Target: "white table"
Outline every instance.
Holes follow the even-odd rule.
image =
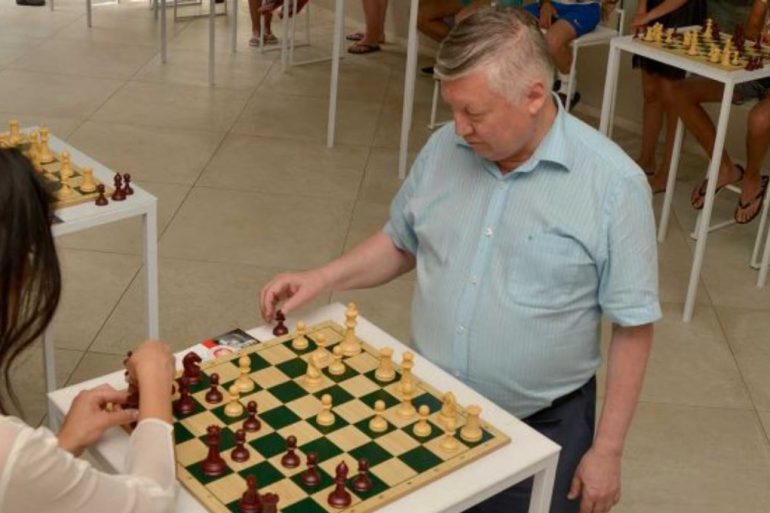
[[[136,216],[142,217],[144,232],[144,259],[146,287],[147,338],[159,338],[157,247],[157,199],[140,187],[131,183],[135,192],[124,201],[118,202],[110,200],[108,205],[99,207],[90,202],[57,210],[55,214],[62,222],[52,226],[53,236],[59,236],[69,234]],[[49,138],[49,147],[56,152],[67,150],[71,155],[72,161],[77,167],[89,166],[93,168],[95,177],[109,187],[113,184],[114,172],[51,134]],[[52,329],[48,328],[43,338],[46,391],[51,392],[56,389],[55,354]],[[56,415],[49,402],[49,423],[53,429],[56,425]]]
[[[552,442],[417,354],[415,361],[415,373],[441,390],[452,390],[460,404],[477,403],[483,408],[482,417],[511,437],[511,443],[380,509],[378,513],[418,512],[422,513],[459,512],[529,477],[534,476],[533,494],[529,513],[547,513],[549,509],[557,461],[560,447]],[[109,470],[116,471],[123,469],[128,443],[128,435],[120,429],[112,429],[91,450],[94,457]],[[107,382],[119,388],[125,387],[123,372],[119,371],[111,374],[48,394],[50,406],[60,421],[79,391]],[[408,348],[359,315],[356,333],[375,347],[389,346],[394,348],[396,356]],[[343,325],[345,319],[345,307],[337,302],[302,317],[309,325],[332,319]],[[205,513],[205,509],[183,488],[178,497],[176,510],[180,513]],[[270,325],[248,331],[251,336],[264,341],[273,338]],[[194,350],[206,359],[209,353],[197,345]],[[181,359],[187,351],[177,353],[177,364],[181,369]],[[293,325],[298,318],[289,318],[286,325]]]
[[[752,72],[741,69],[733,71],[724,70],[636,41],[632,35],[613,39],[610,44],[600,123],[600,131],[606,135],[610,132],[615,102],[621,52],[625,51],[676,67],[691,73],[723,83],[724,89],[717,127],[715,142],[708,171],[708,183],[704,205],[696,231],[696,245],[683,314],[683,321],[688,322],[692,319],[698,284],[704,257],[714,201],[717,179],[726,133],[735,85],[763,78],[770,77],[770,65]],[[665,238],[669,220],[684,130],[681,118],[677,124],[673,153],[668,177],[667,190],[660,222],[658,238],[661,243]],[[698,27],[691,27],[682,30],[694,29]]]

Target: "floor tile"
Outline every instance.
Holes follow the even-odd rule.
[[[68,138],[68,142],[111,169],[130,172],[135,181],[140,185],[144,182],[193,185],[221,142],[225,132],[151,127],[123,124],[87,121]]]
[[[58,10],[51,12],[48,7],[43,8],[15,7],[3,11],[0,17],[0,34],[11,36],[42,38],[51,36],[66,26],[77,21],[82,14]],[[83,27],[85,30],[85,20],[83,20]]]
[[[352,205],[341,201],[298,196],[270,195],[201,188],[195,188],[189,196],[161,240],[161,256],[211,261],[244,263],[269,267],[302,269],[319,265],[339,255],[348,226]]]
[[[208,263],[164,258],[160,260],[160,317],[161,338],[178,351],[235,328],[250,329],[264,323],[259,314],[258,306],[259,290],[283,267],[274,270],[229,263]],[[144,316],[143,274],[130,288],[105,325],[91,349],[100,352],[122,355],[147,337],[143,324],[134,321]],[[306,308],[310,310],[325,304],[329,297],[322,297]]]
[[[330,150],[323,143],[309,142],[298,145],[296,141],[236,134],[229,134],[197,183],[201,186],[292,195],[298,193],[305,195],[331,198],[348,201],[358,193],[365,163],[369,152],[369,148],[339,144]]]
[[[398,191],[404,182],[398,178],[398,149],[372,148],[367,164],[363,182],[359,196],[359,199],[366,202],[389,206]],[[410,153],[408,157],[408,163],[411,164],[416,156],[416,153]]]
[[[643,403],[639,407],[624,455],[623,474],[623,499],[613,511],[624,513],[646,513],[652,511],[660,513],[721,513],[727,511],[766,513],[770,498],[770,489],[766,485],[770,477],[770,453],[767,442],[754,412],[748,411],[686,407]]]
[[[765,411],[758,412],[759,416],[764,428],[766,436],[768,437],[768,440],[770,440],[770,412]]]
[[[160,84],[134,81],[127,84],[94,114],[92,120],[120,123],[128,123],[158,127],[197,129],[217,132],[228,130],[246,103],[248,92],[179,84],[171,87],[166,84]]]
[[[345,251],[348,251],[373,235],[378,231],[382,230],[389,219],[389,207],[378,204],[359,201],[356,205],[352,216],[350,228],[345,243]]]
[[[139,257],[103,253],[61,249],[59,253],[63,275],[62,298],[52,326],[52,332],[56,347],[83,351],[87,349],[139,269],[141,260]],[[144,314],[140,317],[129,320],[144,325]]]
[[[5,70],[0,71],[0,112],[19,112],[31,116],[38,116],[40,123],[46,123],[46,118],[85,118],[90,115],[114,94],[123,85],[121,81],[99,78],[53,74],[36,71]],[[67,99],[63,102],[62,91],[67,91]]]
[[[144,233],[143,222],[140,217],[136,216],[128,219],[63,236],[58,239],[59,246],[65,248],[98,251],[142,256],[144,249]],[[190,188],[181,185],[161,184],[145,182],[140,182],[140,186],[158,198],[158,217],[157,230],[160,237],[188,193]]]

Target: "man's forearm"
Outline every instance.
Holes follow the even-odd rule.
[[[623,451],[624,442],[641,392],[645,370],[653,339],[653,324],[634,327],[624,327],[614,326],[608,359],[608,366],[605,399],[594,443],[594,448],[620,455]]]
[[[414,259],[413,255],[396,247],[388,235],[381,231],[377,233],[340,257],[323,266],[319,270],[329,288],[336,291],[373,287],[387,282],[411,270],[414,266]]]

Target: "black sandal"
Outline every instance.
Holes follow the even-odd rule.
[[[695,200],[704,200],[704,203],[699,206],[695,206],[695,201],[691,199],[691,204],[695,210],[701,210],[705,204],[706,189],[708,185],[708,179],[704,179],[699,186],[695,191],[698,195],[696,196]],[[743,178],[745,171],[744,167],[738,164],[735,164],[735,168],[739,171],[739,178],[736,180],[717,187],[715,191],[715,196],[723,189],[729,185],[735,184],[741,181]]]
[[[734,213],[734,217],[737,224],[747,224],[754,220],[757,216],[761,212],[768,185],[770,178],[766,175],[761,175],[761,183],[760,190],[754,198],[745,204],[739,199],[738,205]],[[740,210],[745,210],[755,205],[758,201],[759,203],[758,207],[756,210],[749,218],[744,221],[738,221],[738,214]]]

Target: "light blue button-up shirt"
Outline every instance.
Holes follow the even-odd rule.
[[[600,363],[600,322],[602,315],[623,327],[651,323],[662,317],[658,299],[656,242],[650,191],[642,171],[617,145],[560,108],[554,123],[529,160],[503,177],[496,164],[477,155],[449,124],[434,134],[420,153],[409,176],[392,203],[386,232],[397,247],[416,255],[416,285],[412,308],[412,343],[420,353],[521,419],[551,405],[553,400],[580,387],[594,375]]]

